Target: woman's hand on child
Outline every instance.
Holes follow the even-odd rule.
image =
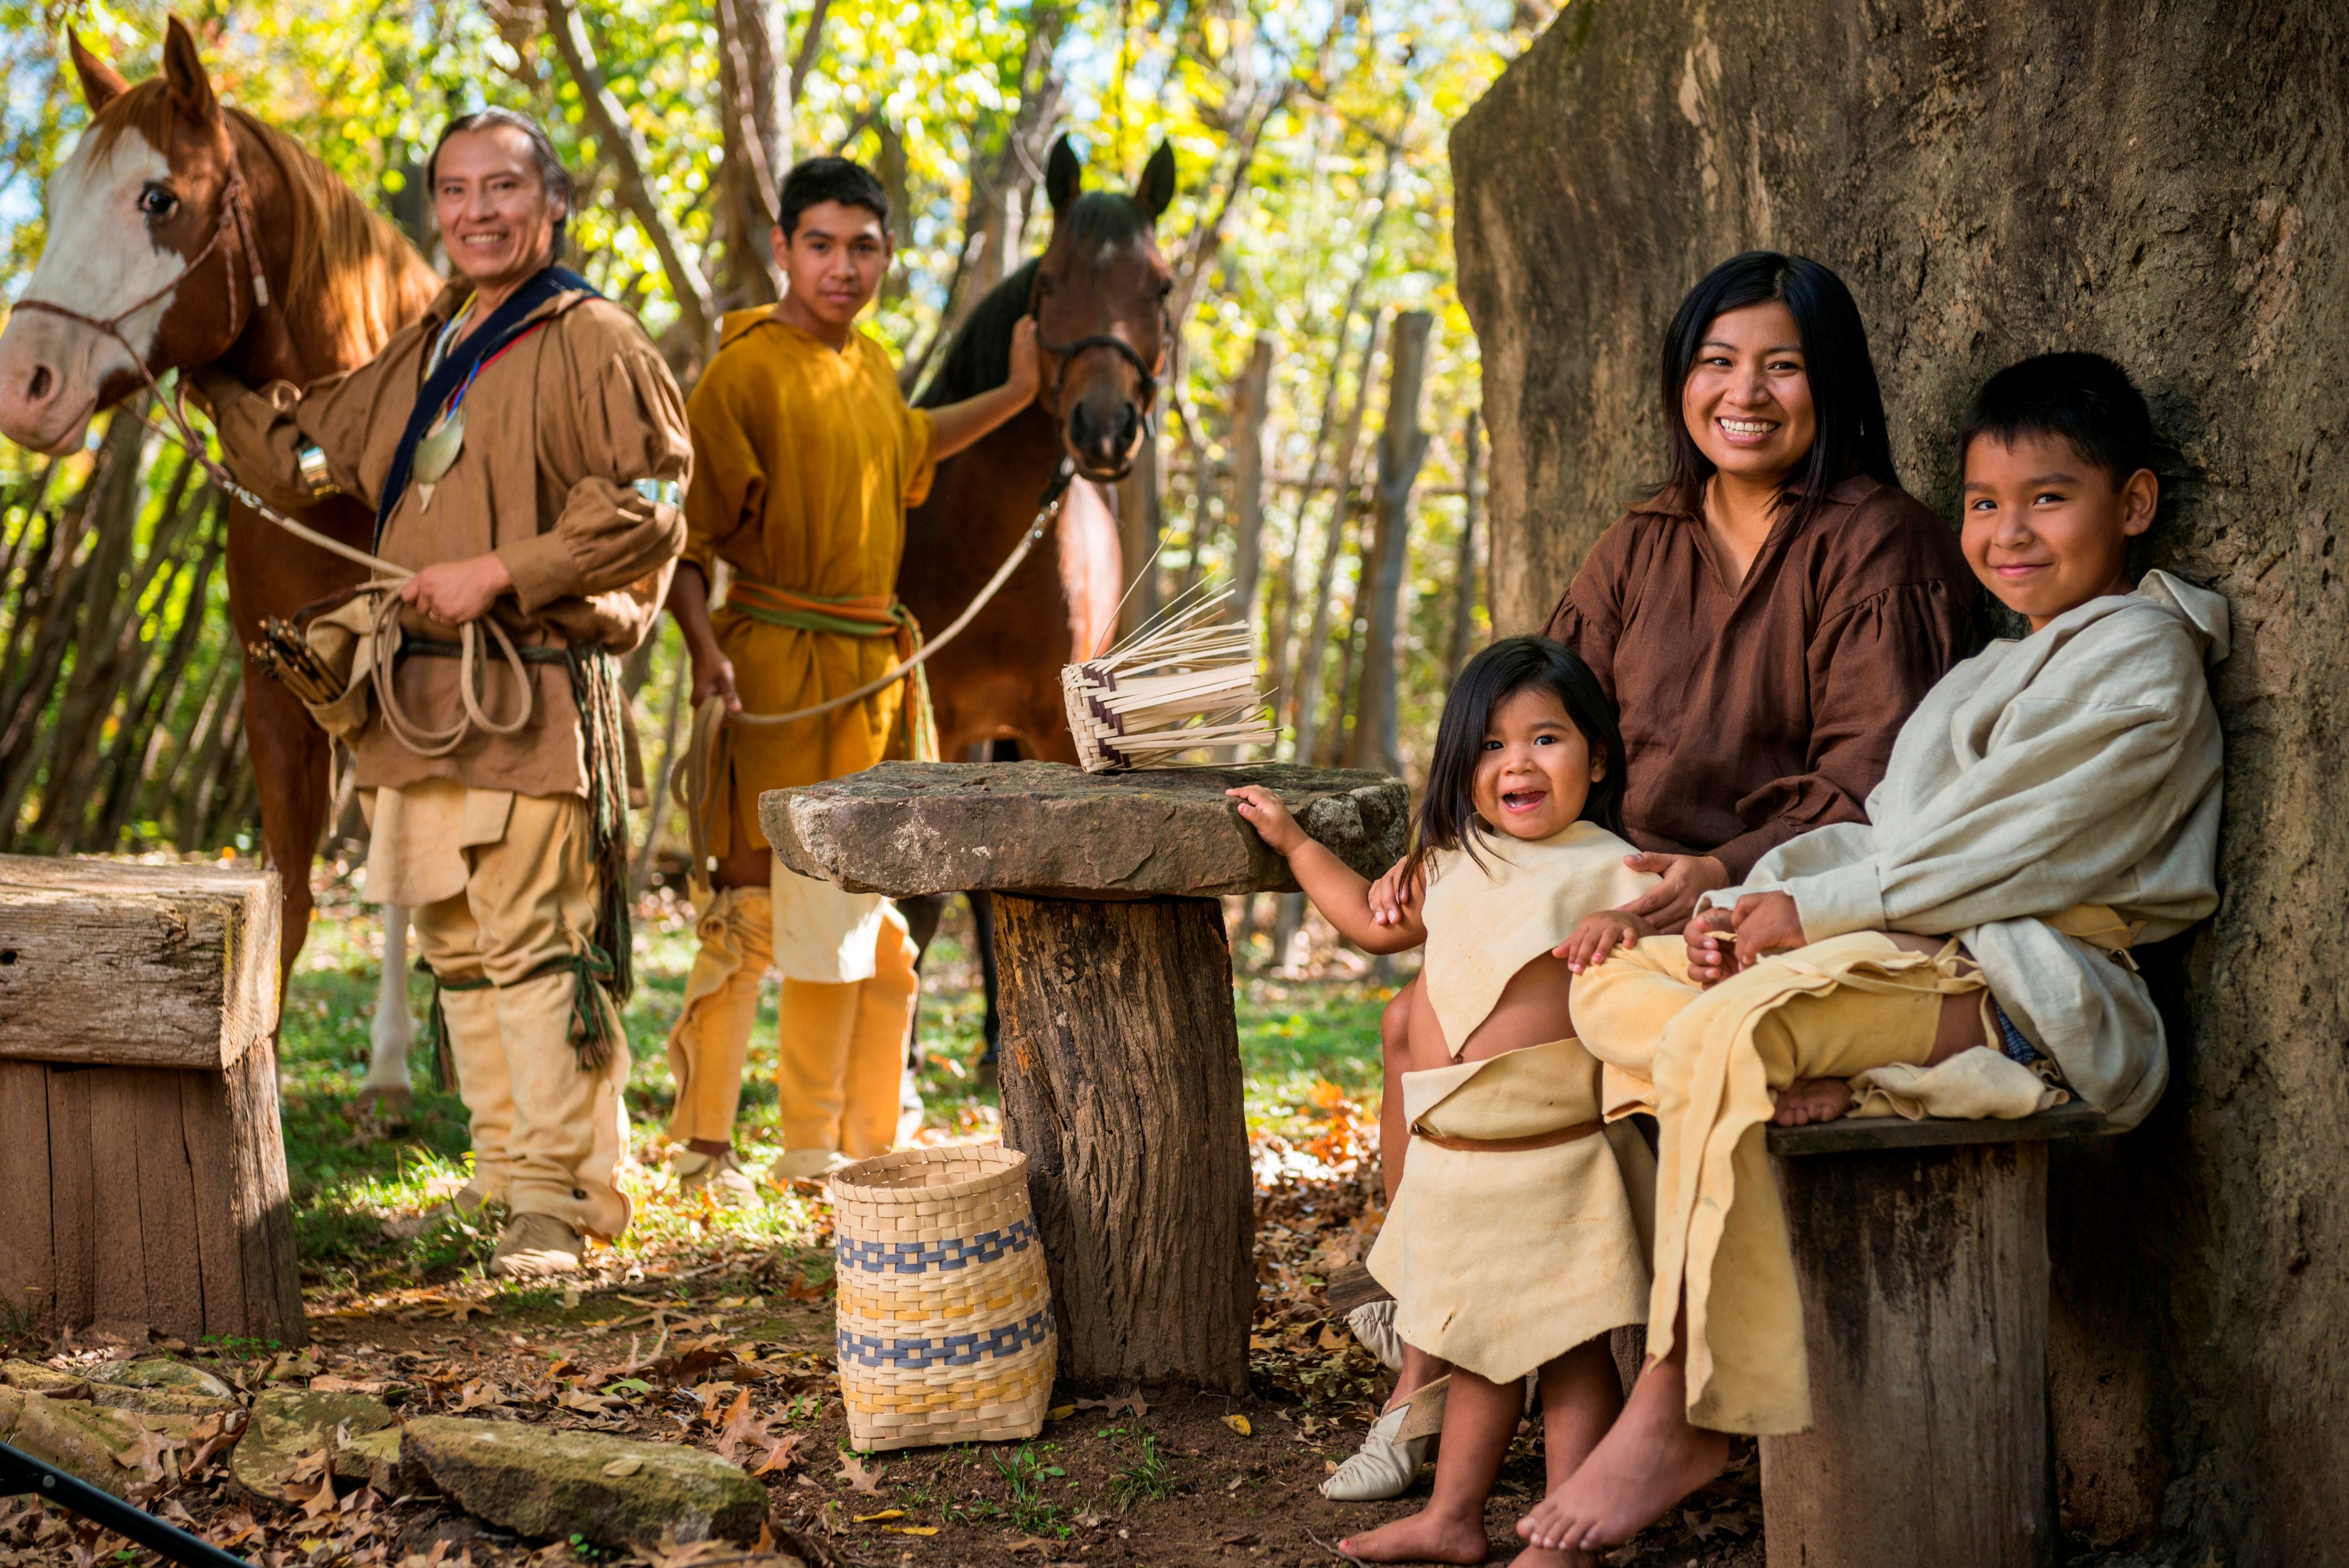
[[[1640,853],[1625,857],[1625,865],[1634,870],[1660,875],[1663,881],[1624,906],[1625,911],[1646,920],[1658,935],[1682,931],[1702,893],[1730,886],[1731,876],[1723,862],[1711,856]]]
[[[1628,950],[1635,946],[1640,937],[1656,935],[1655,929],[1645,921],[1625,910],[1609,910],[1592,914],[1580,922],[1567,940],[1552,951],[1554,956],[1566,960],[1570,972],[1578,975],[1599,965],[1618,948]]]
[[[1410,906],[1417,904],[1423,893],[1422,877],[1408,857],[1378,877],[1368,889],[1367,898],[1373,922],[1381,926],[1398,926],[1406,919]]]
[[[1272,850],[1287,857],[1306,841],[1307,836],[1277,794],[1262,785],[1245,785],[1226,790],[1226,794],[1237,802],[1237,809]]]

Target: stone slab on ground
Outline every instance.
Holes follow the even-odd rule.
[[[146,1479],[140,1455],[154,1439],[193,1440],[198,1424],[195,1417],[107,1408],[78,1398],[60,1397],[11,1386],[0,1386],[0,1439],[112,1494],[127,1497],[131,1488]]]
[[[402,1427],[402,1459],[423,1471],[440,1490],[473,1515],[531,1538],[566,1538],[575,1533],[602,1547],[657,1541],[668,1530],[678,1543],[719,1538],[745,1544],[754,1542],[769,1511],[766,1489],[741,1469],[701,1449],[578,1431],[548,1431],[523,1423],[427,1416]]]
[[[397,1417],[386,1403],[365,1395],[274,1387],[261,1394],[254,1403],[250,1425],[231,1454],[231,1470],[239,1483],[255,1494],[281,1502],[305,1501],[312,1488],[297,1488],[293,1478],[304,1461],[326,1450],[336,1480],[369,1484],[388,1495],[401,1455]]]
[[[1020,762],[980,763],[885,763],[838,780],[762,795],[760,816],[766,836],[790,869],[855,890],[903,896],[981,890],[1088,898],[1213,896],[1297,888],[1286,865],[1243,820],[1224,791],[1237,784],[1259,784],[1278,793],[1307,832],[1366,877],[1375,877],[1402,857],[1408,842],[1409,797],[1403,782],[1377,773],[1268,764],[1090,774],[1062,763]]]
[[[0,1385],[85,1399],[99,1407],[151,1414],[199,1417],[238,1411],[243,1407],[227,1384],[204,1370],[164,1358],[143,1359],[68,1370],[19,1360],[0,1361]]]

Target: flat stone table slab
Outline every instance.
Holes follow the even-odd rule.
[[[1224,792],[1236,784],[1258,784],[1278,792],[1309,834],[1371,877],[1400,859],[1408,839],[1408,794],[1401,781],[1371,772],[1302,768],[1283,764],[1091,774],[1061,763],[1016,762],[969,764],[886,763],[823,784],[771,793],[761,801],[762,828],[785,864],[801,874],[894,897],[950,892],[1000,891],[1092,899],[1297,890],[1285,863],[1247,826]]]
[[[1237,1393],[1245,1389],[1255,1282],[1252,1199],[1229,953],[1218,895],[1294,888],[1285,863],[1265,846],[1222,792],[1237,784],[1261,784],[1279,793],[1309,833],[1368,877],[1383,872],[1405,849],[1409,797],[1402,781],[1373,774],[1277,765],[1088,774],[1062,763],[889,763],[828,783],[762,795],[761,825],[783,864],[801,874],[891,896],[978,890],[994,892],[1002,1030],[1000,1069],[1005,1144],[1029,1154],[1031,1196],[1053,1286],[1063,1377],[1089,1395],[1165,1381]]]

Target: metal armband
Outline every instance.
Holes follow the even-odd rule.
[[[295,460],[299,478],[312,500],[319,499],[338,492],[330,473],[327,459],[320,447],[314,442],[305,441],[296,446]]]
[[[673,480],[646,478],[634,481],[630,487],[635,493],[650,503],[681,508],[684,502],[684,491],[682,486]]]

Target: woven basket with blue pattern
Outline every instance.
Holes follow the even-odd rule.
[[[863,1450],[1031,1438],[1040,1430],[1056,1368],[1057,1345],[1045,1263],[1030,1202],[1024,1154],[998,1146],[960,1145],[901,1151],[846,1167],[830,1179],[837,1241],[837,1358],[852,1443]]]

